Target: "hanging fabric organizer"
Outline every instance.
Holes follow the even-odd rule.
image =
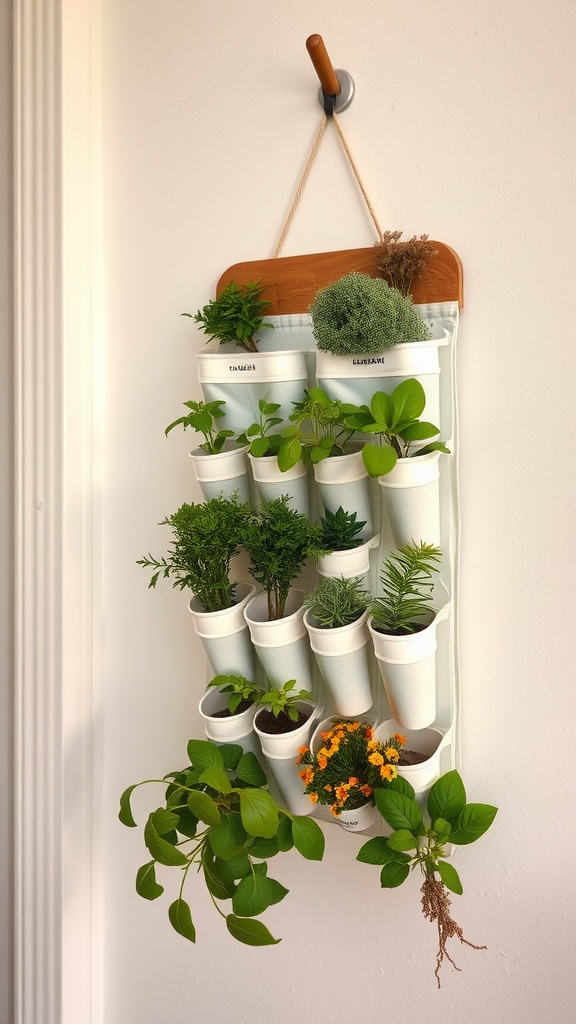
[[[320,36],[311,36],[306,45],[321,81],[320,101],[324,109],[321,125],[272,258],[235,264],[224,271],[217,284],[217,295],[232,281],[239,285],[257,281],[265,286],[265,298],[270,302],[265,319],[276,328],[259,332],[257,354],[230,352],[222,355],[222,346],[208,346],[198,357],[198,370],[205,400],[225,399],[227,425],[237,432],[250,422],[235,396],[240,379],[256,420],[260,398],[281,403],[280,416],[288,418],[294,402],[302,399],[304,389],[317,383],[332,397],[364,404],[376,390],[389,393],[401,381],[417,376],[426,391],[426,419],[439,425],[441,437],[452,453],[435,460],[430,476],[439,481],[438,543],[442,550],[442,566],[433,604],[441,610],[429,641],[428,659],[435,673],[435,688],[421,726],[419,717],[394,697],[392,679],[407,671],[403,655],[366,645],[372,704],[367,713],[380,724],[380,739],[394,731],[398,714],[409,743],[417,743],[435,757],[410,778],[423,799],[433,780],[459,763],[458,697],[459,693],[457,623],[459,534],[458,435],[456,380],[456,355],[459,312],[463,299],[461,263],[456,253],[445,243],[433,241],[436,253],[413,283],[411,292],[414,303],[432,331],[432,341],[396,346],[376,358],[347,358],[346,370],[334,370],[334,357],[317,351],[308,310],[318,290],[354,270],[378,278],[375,246],[294,256],[279,256],[325,131],[335,125],[380,241],[382,232],[336,115],[350,104],[355,88],[347,72],[333,71]],[[366,545],[367,583],[372,595],[379,596],[381,562],[402,543],[428,538],[398,538],[394,518],[394,481],[382,486],[372,479],[369,486],[374,535]],[[325,719],[336,713],[313,656],[314,691],[322,706],[317,717]],[[323,510],[317,485],[308,473],[309,516],[313,517]],[[279,360],[271,376],[263,366],[275,355]],[[411,501],[421,500],[425,487],[414,487]],[[409,362],[410,348],[418,351],[416,368]],[[291,480],[284,481],[279,493],[291,493]],[[313,587],[317,578],[312,567],[307,573]],[[323,807],[317,816],[333,820]],[[382,821],[369,832],[388,828]],[[279,789],[286,787],[278,775]]]

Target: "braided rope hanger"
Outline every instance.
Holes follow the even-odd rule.
[[[374,209],[352,155],[341,125],[337,115],[333,112],[328,115],[325,111],[301,178],[299,183],[290,209],[273,254],[273,258],[277,258],[280,254],[298,205],[304,190],[305,185],[316,156],[329,119],[332,120],[336,126],[342,144],[376,230],[378,241],[382,241],[383,234],[377,218]]]

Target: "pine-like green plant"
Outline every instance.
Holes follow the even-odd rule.
[[[209,302],[194,314],[186,313],[181,314],[192,318],[208,336],[209,341],[215,339],[222,343],[232,342],[251,352],[259,351],[254,336],[257,331],[264,328],[273,329],[273,324],[263,322],[263,312],[271,303],[261,298],[265,288],[261,282],[249,282],[239,286],[232,280],[221,292],[217,298]]]
[[[344,356],[368,353],[378,353],[398,343],[426,340],[432,336],[423,319],[413,305],[411,297],[405,296],[397,289],[390,287],[383,279],[356,272],[352,272],[318,292],[310,307],[313,331],[319,349]]]
[[[432,600],[435,574],[439,571],[438,565],[442,555],[440,548],[421,541],[404,546],[385,559],[380,577],[383,594],[372,603],[373,627],[378,631],[393,635],[403,635],[417,632],[429,624],[425,621],[430,615],[430,604]]]
[[[334,514],[326,508],[324,516],[320,518],[319,522],[321,529],[321,546],[324,553],[348,550],[363,544],[362,538],[357,536],[366,524],[366,521],[357,521],[357,512],[347,512],[340,506]]]
[[[312,591],[305,596],[303,603],[315,620],[314,624],[321,628],[329,629],[345,626],[357,620],[366,610],[370,602],[370,594],[364,587],[364,580],[362,576],[348,578],[342,577],[324,577]]]
[[[248,516],[242,534],[243,544],[251,559],[250,571],[255,580],[263,586],[268,596],[268,616],[270,620],[281,619],[290,586],[299,574],[309,556],[316,557],[320,550],[321,528],[290,506],[288,494],[264,503]]]
[[[232,557],[239,551],[250,506],[238,502],[236,497],[226,498],[219,496],[204,503],[194,504],[185,503],[172,515],[163,520],[160,524],[172,527],[173,539],[168,555],[158,559],[149,554],[138,561],[139,565],[155,570],[150,580],[149,587],[155,588],[159,578],[173,577],[173,586],[181,589],[190,588],[208,612],[226,609],[234,604],[235,585],[229,578]]]

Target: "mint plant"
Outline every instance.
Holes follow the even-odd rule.
[[[190,400],[183,403],[190,411],[187,415],[181,416],[170,424],[165,430],[166,437],[172,429],[181,424],[184,431],[189,427],[204,436],[204,442],[198,446],[209,454],[217,454],[222,451],[225,441],[234,435],[234,431],[227,429],[218,430],[215,421],[225,415],[223,408],[225,400],[217,400],[207,403]]]
[[[272,433],[273,428],[284,422],[282,418],[274,415],[280,407],[280,403],[267,402],[263,399],[259,399],[258,406],[260,414],[258,421],[252,424],[242,433],[237,436],[236,441],[238,445],[248,445],[249,453],[256,458],[277,454],[283,441],[283,435],[279,433]]]
[[[156,879],[156,864],[178,868],[180,876],[177,898],[169,905],[168,916],[174,930],[193,943],[197,938],[190,905],[182,896],[189,878],[202,877],[213,904],[233,938],[248,945],[263,946],[279,942],[257,917],[270,906],[283,900],[289,891],[279,882],[268,875],[268,859],[294,848],[308,860],[322,860],[324,848],[324,836],[318,824],[307,817],[293,815],[280,807],[263,787],[267,785],[266,777],[253,753],[244,753],[238,744],[218,746],[208,741],[192,739],[188,744],[189,766],[169,773],[162,779],[150,779],[127,787],[120,800],[119,820],[127,827],[138,827],[131,809],[131,797],[136,787],[156,783],[164,788],[164,804],[150,813],[143,830],[144,843],[151,859],[137,869],[136,892],[146,900],[155,900],[163,894],[164,888]],[[231,906],[229,913],[219,909],[223,903]]]
[[[222,694],[229,694],[227,701],[227,707],[231,715],[235,714],[239,706],[243,701],[247,701],[252,704],[260,698],[262,691],[255,683],[242,676],[218,674],[208,683],[208,687],[217,687]]]
[[[358,861],[381,866],[380,883],[383,888],[394,888],[406,881],[412,871],[418,868],[423,878],[421,889],[424,918],[437,923],[438,941],[435,975],[440,989],[440,969],[445,958],[460,971],[447,949],[448,940],[456,936],[461,943],[478,950],[487,948],[468,941],[450,913],[451,902],[447,891],[460,895],[463,889],[458,873],[448,859],[448,844],[455,846],[468,845],[480,838],[490,828],[498,809],[488,804],[468,803],[463,782],[457,771],[453,770],[440,777],[433,785],[428,796],[427,807],[430,824],[426,823],[412,787],[404,778],[398,778],[382,789],[375,789],[374,794],[378,810],[393,831],[389,837],[378,836],[363,844],[357,856]]]
[[[281,689],[271,689],[260,696],[258,702],[260,706],[269,710],[276,718],[284,712],[292,722],[298,722],[299,712],[296,706],[298,701],[306,700],[310,700],[312,696],[311,692],[303,689],[296,691],[296,679],[291,679],[284,683]]]

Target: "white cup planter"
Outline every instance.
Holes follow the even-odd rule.
[[[257,710],[257,704],[252,704],[242,712],[224,717],[214,717],[216,712],[227,706],[228,695],[223,693],[216,687],[211,687],[205,692],[198,705],[199,712],[204,722],[205,736],[210,740],[218,744],[234,743],[240,745],[245,753],[251,752],[260,757],[261,749],[253,728],[254,717]]]
[[[280,796],[283,806],[293,814],[302,815],[309,815],[314,812],[315,807],[304,791],[303,783],[299,773],[302,769],[296,764],[295,756],[286,757],[267,753],[265,756],[268,772],[272,777]],[[304,740],[299,746],[306,745]]]
[[[350,578],[358,576],[366,578],[370,569],[370,552],[379,546],[380,536],[376,535],[368,541],[354,548],[334,552],[321,556],[317,561],[317,569],[320,576],[325,577],[341,577]]]
[[[374,629],[372,615],[367,621],[391,713],[403,729],[419,730],[429,727],[436,719],[436,673],[437,625],[448,615],[448,603],[435,614],[433,619],[424,629],[412,634],[397,636],[382,633]]]
[[[357,522],[364,522],[365,525],[358,536],[365,541],[372,537],[373,532],[370,479],[364,466],[361,450],[344,455],[329,457],[315,464],[313,470],[324,509],[335,514],[340,506],[346,513],[357,513]]]
[[[279,468],[276,456],[265,456],[257,458],[248,453],[248,457],[259,497],[262,502],[270,501],[278,498],[285,494],[289,494],[291,507],[301,514],[308,516],[310,510],[308,480],[308,471],[302,462],[298,463],[291,469],[283,473]]]
[[[285,733],[268,733],[258,725],[258,719],[261,709],[256,714],[254,721],[254,730],[258,736],[263,754],[268,758],[296,759],[300,747],[306,745],[312,728],[315,722],[318,711],[316,705],[309,701],[302,700],[295,703],[296,710],[309,715],[304,723]]]
[[[375,731],[375,738],[379,743],[384,743],[398,732],[404,733],[406,740],[405,748],[427,755],[426,760],[414,765],[398,766],[398,775],[406,779],[418,794],[429,788],[440,775],[440,762],[442,749],[446,740],[445,735],[441,730],[434,728],[426,728],[419,730],[404,729],[396,720],[392,719],[378,725]]]
[[[383,489],[386,512],[396,546],[401,547],[407,544],[423,541],[438,546],[440,541],[439,459],[441,452],[436,451],[428,454],[399,459],[394,467],[388,474],[378,477],[378,483]]]
[[[249,601],[244,610],[245,621],[248,625],[252,642],[270,685],[278,690],[290,679],[296,680],[298,690],[302,689],[311,690],[312,684],[310,650],[306,629],[303,622],[304,610],[302,606],[304,591],[292,589],[287,596],[284,616],[276,620],[268,620],[268,598],[265,592],[258,594]]]
[[[361,715],[371,707],[373,702],[367,656],[367,646],[369,639],[367,624],[369,612],[367,611],[353,623],[340,627],[328,629],[320,628],[309,610],[304,613],[304,623],[310,639],[310,645],[313,652],[337,713],[347,717]]]
[[[360,832],[372,827],[378,819],[379,813],[372,799],[356,809],[343,810],[339,816],[333,819],[340,827],[349,832]]]
[[[308,386],[308,372],[306,352],[297,350],[260,352],[240,352],[236,349],[231,352],[202,352],[198,354],[198,374],[205,401],[224,400],[226,404],[226,425],[236,433],[240,433],[259,417],[258,401],[262,399],[281,405],[276,415],[286,420],[293,411],[293,403],[302,399],[303,390]]]
[[[201,489],[204,500],[208,501],[222,493],[225,498],[229,498],[237,491],[239,501],[243,503],[250,500],[248,476],[248,465],[246,459],[247,446],[241,447],[225,447],[224,450],[216,454],[207,453],[200,447],[190,451],[189,456],[192,461],[195,474]]]
[[[256,587],[249,584],[237,583],[236,588],[236,604],[227,609],[207,613],[196,596],[191,599],[189,606],[193,619],[195,631],[200,638],[215,674],[230,675],[241,675],[250,680],[254,679],[255,670],[254,653],[244,614],[245,607],[256,591]]]

